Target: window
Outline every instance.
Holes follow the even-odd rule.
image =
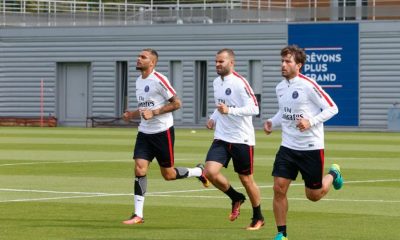
[[[259,60],[250,60],[249,63],[249,69],[248,80],[253,90],[259,105],[259,114],[255,117],[260,118],[261,116],[261,103],[262,83],[262,62]]]
[[[367,0],[337,0],[337,3],[340,10],[339,15],[339,20],[350,20],[367,19],[368,17],[367,13],[365,9],[368,9],[365,7],[369,5]]]
[[[170,64],[170,69],[169,80],[171,84],[175,90],[179,98],[182,100],[183,96],[183,75],[182,62],[180,61],[171,61]],[[175,122],[176,121],[182,121],[183,110],[182,108],[178,110],[173,112]]]
[[[116,116],[118,117],[122,116],[127,107],[128,95],[128,66],[127,61],[118,61],[116,64]]]
[[[200,122],[202,118],[206,118],[207,116],[207,99],[208,101],[207,94],[208,89],[207,82],[207,61],[196,61],[195,64],[195,70],[196,92],[196,116],[197,114],[196,119],[199,123]]]

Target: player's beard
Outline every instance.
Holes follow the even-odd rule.
[[[230,71],[228,68],[223,68],[223,67],[219,69],[217,69],[217,74],[221,76],[222,77],[224,77],[228,75]]]
[[[143,71],[147,70],[148,68],[148,67],[137,65],[136,68],[136,70]]]
[[[287,78],[288,74],[289,75],[287,71],[283,71],[282,69],[281,74],[282,76],[286,78]]]
[[[298,72],[293,69],[289,69],[291,68],[283,70],[282,71],[282,75],[285,79],[289,80],[292,79],[298,75]]]
[[[288,80],[292,78],[291,75],[292,77],[292,71],[291,73],[290,69],[281,69],[281,74],[284,78]]]

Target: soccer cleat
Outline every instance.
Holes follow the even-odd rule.
[[[197,177],[202,183],[204,187],[209,187],[210,185],[210,181],[206,178],[204,169],[204,165],[200,163],[201,164],[197,164],[196,167],[199,167],[202,171],[202,172],[201,176]]]
[[[236,220],[240,214],[240,209],[241,205],[245,202],[245,198],[243,194],[242,197],[242,198],[236,201],[233,201],[232,204],[232,208],[231,212],[229,216],[229,220],[232,221]]]
[[[129,218],[131,219],[126,220],[121,223],[129,225],[139,224],[143,224],[144,222],[144,218],[142,218],[138,216],[135,214],[134,214]]]
[[[340,166],[336,164],[332,164],[329,170],[330,171],[335,172],[335,173],[337,176],[335,180],[333,182],[334,189],[338,190],[342,188],[343,184],[344,181],[340,170]]]
[[[275,240],[287,240],[289,239],[282,234],[284,233],[278,232],[274,239]]]
[[[263,217],[262,219],[258,219],[252,218],[252,220],[250,224],[246,229],[247,230],[258,230],[263,226],[264,226],[265,223]]]

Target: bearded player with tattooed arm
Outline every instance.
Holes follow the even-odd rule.
[[[161,174],[165,180],[173,180],[191,177],[197,177],[203,184],[206,188],[210,184],[204,174],[204,168],[201,163],[194,168],[174,167],[174,139],[175,141],[173,122],[173,117],[172,112],[181,107],[181,102],[173,88],[166,77],[160,73],[154,70],[158,59],[158,53],[152,49],[143,49],[138,56],[136,68],[141,74],[136,81],[136,96],[138,104],[138,109],[134,111],[128,111],[124,113],[123,119],[127,121],[133,118],[141,117],[134,150],[135,169],[134,192],[134,204],[135,208],[131,218],[122,222],[129,225],[144,223],[143,212],[144,203],[147,186],[147,172],[150,164],[155,157],[160,167]]]
[[[273,209],[278,232],[274,239],[277,240],[287,240],[286,223],[286,217],[288,210],[287,192],[291,182],[295,179],[300,171],[305,184],[305,193],[307,198],[312,201],[317,201],[324,197],[329,191],[332,183],[335,189],[340,189],[343,184],[343,180],[339,166],[336,163],[331,166],[327,175],[323,176],[324,162],[324,130],[323,123],[331,118],[338,113],[338,109],[336,105],[329,95],[312,79],[300,73],[301,68],[305,65],[306,55],[304,50],[294,45],[290,45],[281,50],[281,67],[282,75],[285,79],[280,82],[276,88],[276,92],[278,100],[279,108],[278,112],[264,123],[264,131],[268,135],[272,132],[272,128],[281,126],[282,130],[282,143],[276,155],[272,173],[274,177],[274,186]]]

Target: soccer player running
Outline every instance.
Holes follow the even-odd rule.
[[[240,180],[245,188],[251,202],[253,209],[253,215],[251,223],[246,229],[249,230],[259,230],[264,224],[264,218],[261,212],[261,199],[259,189],[253,177],[253,168],[255,137],[254,128],[252,122],[252,116],[259,113],[258,103],[250,86],[247,80],[234,71],[235,57],[234,52],[230,49],[221,49],[216,55],[216,71],[219,76],[213,81],[214,93],[214,97],[217,107],[211,116],[206,125],[208,129],[215,129],[214,138],[213,142],[207,154],[205,168],[206,176],[214,186],[226,194],[232,200],[232,209],[229,217],[230,221],[236,220],[240,213],[240,208],[246,198],[242,193],[236,191],[230,184],[227,178],[220,172],[223,167],[227,167],[231,159],[232,159],[235,172],[237,172]]]
[[[172,112],[181,107],[181,102],[172,86],[166,77],[160,73],[154,70],[158,59],[158,55],[156,51],[152,49],[143,49],[138,56],[136,68],[141,74],[136,81],[136,96],[138,104],[138,108],[133,111],[126,111],[123,115],[123,119],[127,121],[133,118],[141,118],[136,139],[134,151],[135,169],[134,192],[134,211],[131,217],[122,223],[127,224],[139,224],[144,223],[143,212],[144,203],[147,186],[147,171],[152,160],[156,158],[160,167],[161,174],[166,181],[191,177],[197,177],[206,188],[210,185],[204,174],[204,167],[201,163],[194,168],[174,167],[174,136],[173,117]]]
[[[330,97],[315,81],[301,74],[300,70],[304,66],[306,59],[305,51],[295,45],[291,45],[281,49],[281,67],[282,75],[285,79],[280,82],[276,88],[276,93],[279,105],[279,110],[272,118],[267,120],[264,124],[264,131],[268,135],[272,132],[272,128],[281,126],[282,130],[282,143],[276,155],[272,173],[274,177],[274,186],[273,209],[278,232],[274,240],[287,240],[286,223],[286,218],[288,210],[288,204],[287,193],[290,183],[297,178],[299,170],[305,183],[305,193],[307,198],[312,201],[318,201],[327,194],[332,183],[335,189],[340,189],[343,184],[343,179],[339,167],[336,163],[331,166],[327,175],[323,176],[324,160],[324,131],[323,123],[338,113],[338,108],[334,102]]]

